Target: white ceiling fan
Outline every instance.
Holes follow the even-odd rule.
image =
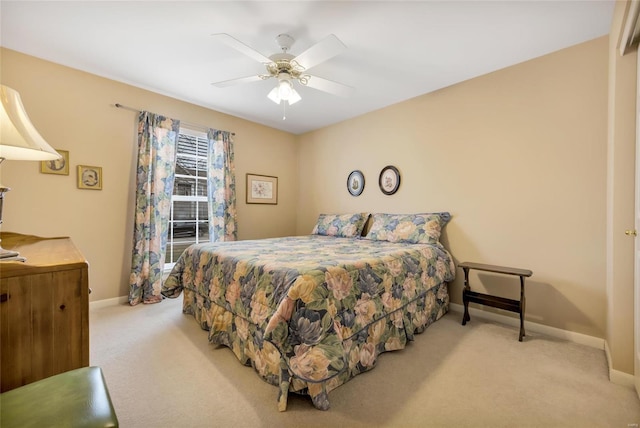
[[[264,55],[226,33],[219,33],[212,36],[231,47],[265,65],[266,73],[212,83],[215,87],[226,87],[232,85],[276,78],[278,83],[267,95],[269,99],[278,104],[284,103],[291,105],[301,100],[301,96],[294,88],[295,82],[305,86],[336,95],[345,97],[350,95],[353,91],[352,87],[316,76],[307,73],[309,69],[337,55],[346,50],[346,46],[333,34],[326,37],[297,56],[287,53],[295,41],[289,34],[280,34],[275,38],[282,51],[268,57]]]

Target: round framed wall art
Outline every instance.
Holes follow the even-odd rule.
[[[392,195],[397,192],[400,185],[400,174],[397,168],[390,165],[383,168],[380,174],[379,179],[379,186],[382,192],[386,195]]]
[[[364,188],[365,182],[364,176],[361,171],[357,170],[353,170],[349,175],[347,181],[347,186],[349,193],[353,196],[359,196],[362,192]]]

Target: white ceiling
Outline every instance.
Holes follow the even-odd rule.
[[[591,39],[608,34],[614,6],[614,1],[476,1],[323,1],[253,2],[209,1],[190,2],[120,1],[48,1],[42,2],[1,0],[0,5],[0,42],[4,47],[156,92],[296,134],[316,129]],[[334,34],[348,47],[345,52],[311,69],[309,73],[354,87],[356,92],[348,98],[342,98],[309,88],[296,86],[303,100],[288,108],[286,120],[282,120],[282,107],[267,99],[266,95],[275,84],[273,79],[218,89],[210,83],[265,72],[261,64],[212,38],[212,33],[227,33],[267,56],[280,51],[274,37],[286,32],[297,40],[289,53],[297,55],[329,34]],[[130,106],[145,109],[144,105]]]

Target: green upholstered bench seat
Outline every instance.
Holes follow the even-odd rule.
[[[1,428],[54,427],[118,427],[117,419],[101,369],[97,367],[87,367],[73,370],[46,378],[0,394],[0,424]]]

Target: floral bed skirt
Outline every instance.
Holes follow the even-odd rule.
[[[288,364],[297,364],[296,370],[292,371],[286,361],[273,343],[264,339],[265,334],[257,325],[239,316],[212,302],[207,298],[188,288],[184,288],[183,312],[194,316],[201,328],[209,332],[209,341],[214,344],[227,346],[232,350],[240,362],[253,368],[266,382],[279,387],[278,406],[281,411],[285,411],[288,392],[308,394],[316,408],[323,410],[329,409],[328,393],[357,375],[375,367],[378,356],[383,352],[403,349],[409,341],[414,340],[414,335],[422,332],[434,322],[448,312],[449,302],[447,283],[442,282],[423,293],[404,306],[371,323],[364,329],[342,340],[344,351],[344,369],[330,378],[317,381],[302,378],[291,373],[304,372],[304,365],[308,366],[307,372],[311,373],[321,364],[301,348],[300,353],[306,357],[301,359],[290,358]],[[317,354],[318,359],[323,357]]]

